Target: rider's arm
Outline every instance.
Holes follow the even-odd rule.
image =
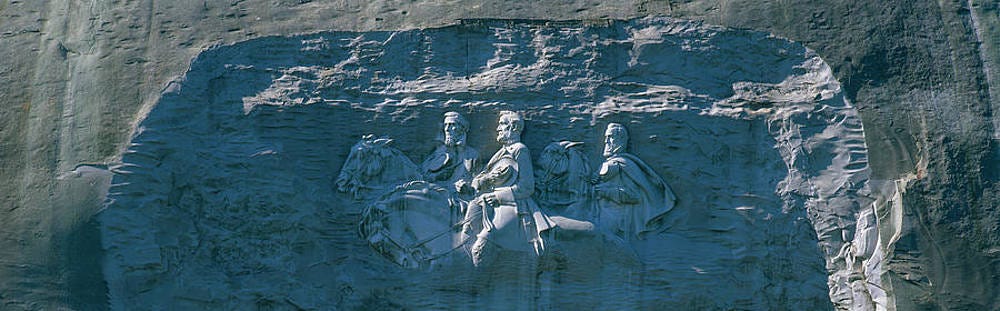
[[[499,187],[495,189],[495,194],[501,205],[514,205],[516,200],[530,198],[534,190],[534,177],[530,155],[525,146],[519,142],[512,153],[514,160],[511,178],[515,178],[515,182],[510,186],[504,187]]]

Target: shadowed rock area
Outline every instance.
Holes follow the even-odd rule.
[[[826,64],[815,53],[795,43],[769,35],[664,18],[647,19],[593,23],[504,20],[470,20],[445,28],[389,32],[326,32],[301,36],[267,37],[211,49],[200,54],[184,77],[171,83],[157,105],[141,123],[112,180],[107,209],[100,216],[105,255],[104,268],[112,309],[151,305],[182,309],[314,309],[372,307],[419,309],[516,308],[603,309],[619,308],[768,309],[823,309],[851,307],[860,292],[884,306],[886,295],[867,287],[851,288],[851,273],[879,286],[880,264],[855,273],[842,249],[852,239],[857,214],[869,207],[867,154],[860,119]],[[390,144],[417,164],[433,151],[444,111],[460,111],[470,122],[468,141],[485,159],[498,148],[494,130],[499,110],[522,110],[526,120],[523,140],[535,158],[554,140],[579,141],[593,168],[600,164],[604,127],[611,122],[625,124],[631,136],[630,151],[651,166],[677,194],[677,206],[665,217],[666,226],[623,247],[603,250],[584,243],[552,240],[545,253],[535,259],[522,256],[475,269],[461,251],[422,269],[406,269],[381,256],[357,235],[357,227],[368,198],[336,192],[334,182],[354,143],[369,133],[393,139]]]

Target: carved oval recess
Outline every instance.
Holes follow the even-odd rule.
[[[106,255],[104,265],[113,307],[120,309],[334,309],[347,308],[468,309],[482,307],[501,309],[824,309],[849,306],[859,290],[876,299],[885,295],[851,285],[859,274],[849,251],[856,214],[867,204],[867,153],[860,119],[826,65],[811,49],[772,35],[665,18],[650,18],[626,21],[562,22],[514,20],[469,20],[444,28],[375,32],[333,32],[261,38],[206,50],[193,61],[187,75],[168,85],[159,102],[138,127],[116,173],[107,208],[100,216]],[[433,184],[397,182],[430,179],[427,173],[464,154],[444,154],[428,163],[443,140],[442,125],[446,111],[461,114],[467,126],[465,145],[475,149],[480,170],[498,150],[521,150],[497,141],[498,114],[503,110],[519,111],[524,123],[520,141],[536,171],[532,199],[547,216],[590,221],[562,225],[569,229],[620,230],[594,219],[602,207],[578,213],[559,210],[568,196],[594,196],[595,185],[612,180],[615,167],[604,153],[607,124],[617,123],[628,129],[627,151],[674,193],[674,205],[639,235],[600,235],[599,242],[544,236],[544,252],[496,251],[507,259],[476,267],[463,246],[429,261],[426,253],[386,256],[394,247],[372,238],[373,231],[420,235],[421,223],[457,224],[465,215],[437,211],[385,220],[383,213],[405,213],[400,196],[421,192],[443,202],[453,195],[454,209],[473,201],[477,193],[458,194],[451,181]],[[553,188],[551,173],[563,171],[553,157],[574,149],[576,178],[591,183]],[[365,149],[390,160],[352,169],[369,174],[343,174],[353,150]]]

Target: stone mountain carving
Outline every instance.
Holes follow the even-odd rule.
[[[561,141],[548,145],[540,158],[540,171],[534,171],[529,149],[520,140],[524,125],[523,117],[517,112],[500,111],[496,139],[502,145],[481,171],[472,178],[470,171],[478,162],[476,150],[466,145],[465,138],[469,123],[457,112],[445,112],[442,142],[424,162],[422,179],[406,180],[412,173],[381,169],[393,165],[382,161],[394,161],[406,169],[412,166],[402,153],[388,145],[389,138],[374,139],[370,134],[356,145],[344,166],[337,184],[342,184],[340,191],[353,193],[355,198],[362,197],[357,189],[381,189],[364,181],[399,185],[376,199],[364,209],[358,232],[378,252],[395,263],[408,268],[423,267],[453,251],[465,246],[474,265],[478,267],[497,253],[492,248],[543,255],[547,239],[595,239],[595,225],[613,241],[607,245],[620,252],[626,240],[637,238],[643,233],[655,230],[654,223],[674,207],[675,198],[669,187],[650,167],[633,155],[626,153],[628,135],[623,125],[610,123],[605,135],[604,162],[599,173],[593,176],[579,142]],[[544,204],[544,210],[535,202],[536,197]],[[545,233],[552,228],[557,234]],[[635,255],[630,249],[623,252]]]
[[[395,166],[403,166],[403,171],[378,171],[378,176],[369,176],[363,180],[377,180],[385,184],[397,185],[365,207],[359,226],[359,233],[378,252],[395,263],[408,268],[422,267],[465,244],[467,238],[458,231],[465,224],[471,224],[471,220],[459,222],[467,217],[467,202],[458,196],[472,192],[471,181],[471,171],[478,167],[478,154],[476,150],[466,145],[467,121],[457,112],[445,113],[439,145],[421,165],[422,176],[409,170],[412,162],[396,149],[382,144],[369,143],[371,138],[367,137],[355,147],[345,163],[338,180],[356,181],[361,178],[352,178],[359,167],[374,167],[378,168],[395,165],[386,161],[396,162]],[[360,182],[356,185],[338,188],[343,192],[348,192],[352,189],[372,189],[376,188]],[[355,153],[362,155],[394,155],[391,157],[355,157]],[[377,151],[368,151],[369,146],[378,146]]]
[[[654,170],[637,157],[626,152],[629,137],[625,127],[616,123],[610,123],[605,133],[604,159],[597,176],[594,191],[598,197],[599,215],[598,222],[604,231],[625,239],[639,238],[643,233],[654,230],[655,223],[674,207],[676,198],[670,188],[657,174]]]
[[[171,84],[138,128],[109,189],[107,209],[100,216],[101,240],[108,254],[101,260],[112,310],[154,306],[175,310],[359,309],[381,301],[390,309],[476,309],[505,308],[570,309],[827,310],[852,304],[852,287],[866,285],[876,307],[891,303],[891,287],[878,252],[866,258],[861,247],[836,257],[848,239],[860,246],[857,210],[864,206],[868,178],[865,139],[859,118],[824,60],[801,45],[766,33],[727,29],[696,22],[654,18],[606,23],[511,21],[485,21],[436,29],[366,32],[333,32],[261,38],[209,49],[192,61],[189,73]],[[556,226],[541,233],[545,253],[497,251],[507,258],[474,266],[468,252],[483,221],[479,216],[466,239],[460,238],[468,202],[477,197],[470,180],[499,148],[494,130],[500,110],[520,111],[528,122],[520,140],[534,157],[534,201]],[[579,181],[557,179],[545,186],[560,166],[545,149],[555,139],[586,143],[569,147],[586,155],[594,177],[603,165],[604,130],[608,123],[621,123],[629,129],[628,151],[657,172],[678,196],[677,206],[658,221],[636,221],[642,236],[628,239],[604,232],[599,218],[572,215],[573,205],[598,207],[599,195],[573,199],[555,193],[580,187]],[[479,151],[478,166],[465,166],[463,151],[446,149],[442,116],[448,111],[460,112],[469,124],[463,146]],[[855,277],[859,261],[864,261],[864,282]],[[454,184],[468,177],[469,188]],[[592,193],[590,178],[581,178]]]
[[[547,145],[539,157],[536,181],[537,202],[548,211],[554,214],[582,220],[593,220],[596,216],[595,210],[596,206],[593,201],[593,185],[590,181],[592,173],[588,158],[582,150],[583,142],[559,141]]]
[[[353,146],[349,155],[336,180],[338,190],[352,194],[355,199],[361,199],[396,185],[401,180],[411,180],[417,178],[419,175],[417,166],[398,150],[389,146],[392,140],[387,138],[377,138],[373,135],[367,135]]]
[[[453,237],[457,231],[455,223],[463,219],[464,214],[460,213],[461,203],[453,199],[451,192],[437,185],[421,181],[417,181],[404,184],[379,197],[364,210],[359,225],[359,233],[373,249],[396,264],[408,268],[416,268],[425,267],[437,259],[457,249],[462,243],[453,243]]]
[[[484,259],[484,252],[491,247],[499,247],[510,250],[531,250],[540,255],[545,248],[540,233],[553,227],[552,221],[541,212],[531,196],[534,192],[534,174],[530,153],[521,141],[521,134],[524,128],[524,120],[519,113],[501,110],[497,130],[497,141],[503,145],[491,158],[483,171],[472,180],[472,187],[476,190],[478,197],[470,204],[468,220],[481,213],[483,228],[477,235],[471,250],[474,264],[478,266]]]
[[[463,194],[467,194],[471,192],[470,184],[473,172],[479,168],[479,155],[477,150],[467,145],[466,138],[469,126],[468,121],[460,114],[456,112],[447,112],[444,117],[441,143],[423,163],[421,167],[425,180],[453,187],[456,192]]]

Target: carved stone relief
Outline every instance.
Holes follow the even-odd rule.
[[[596,216],[596,206],[593,201],[593,194],[592,171],[589,158],[582,150],[584,143],[565,140],[551,143],[545,147],[539,158],[536,173],[536,201],[545,209],[554,215],[559,215],[582,220],[593,220]]]
[[[489,160],[482,171],[471,178],[470,172],[479,161],[476,151],[467,145],[464,138],[469,123],[457,112],[445,112],[443,145],[437,147],[423,164],[423,179],[411,180],[410,162],[399,151],[388,146],[390,139],[376,139],[370,134],[356,144],[344,165],[337,183],[341,192],[353,193],[355,199],[364,198],[357,189],[380,189],[385,183],[399,185],[364,208],[359,233],[376,251],[399,265],[410,268],[427,267],[432,261],[461,248],[466,249],[474,265],[479,266],[493,247],[519,251],[532,250],[536,256],[544,252],[547,230],[558,227],[566,238],[592,231],[596,227],[610,238],[628,240],[657,229],[654,224],[673,208],[676,199],[669,187],[655,171],[635,156],[626,152],[628,135],[623,124],[610,123],[605,134],[604,161],[598,174],[592,177],[585,155],[577,149],[583,143],[563,141],[550,144],[540,159],[542,171],[534,171],[529,149],[519,141],[525,124],[523,118],[518,112],[500,111],[497,140],[502,146]],[[474,197],[470,200],[461,198],[470,191]],[[543,186],[536,190],[535,176],[540,177],[537,184]],[[543,209],[536,202],[536,198],[542,198]],[[383,169],[397,164],[395,169]]]
[[[184,77],[170,85],[138,130],[110,189],[108,209],[101,215],[102,240],[108,252],[104,264],[112,308],[160,306],[166,309],[348,309],[365,307],[395,309],[830,309],[866,303],[858,276],[877,283],[879,259],[866,253],[871,224],[854,221],[867,200],[867,160],[860,120],[824,62],[802,45],[769,35],[662,18],[596,23],[473,20],[453,27],[387,32],[333,32],[257,39],[204,51]],[[877,308],[879,290],[866,286]]]
[[[607,126],[603,156],[605,157],[597,176],[594,192],[598,199],[599,218],[598,222],[603,230],[624,239],[638,238],[644,233],[655,230],[655,223],[674,207],[676,199],[671,189],[654,170],[637,157],[626,152],[629,137],[624,126],[617,123],[612,123]]]
[[[338,182],[340,191],[353,193],[358,200],[357,189],[376,189],[387,181],[398,186],[381,196],[364,210],[360,228],[361,235],[376,251],[399,265],[410,268],[429,266],[432,261],[461,248],[467,249],[473,264],[479,266],[494,246],[508,250],[533,250],[536,256],[543,253],[548,235],[542,233],[556,227],[567,236],[593,231],[595,227],[610,238],[625,240],[640,238],[643,233],[660,230],[656,225],[674,206],[676,199],[670,188],[654,170],[636,156],[626,152],[629,136],[623,124],[609,123],[605,134],[604,161],[597,175],[592,176],[585,156],[579,149],[581,142],[560,141],[548,145],[542,157],[537,184],[529,150],[519,141],[525,122],[519,113],[501,110],[497,130],[497,140],[502,146],[488,161],[483,171],[471,177],[470,172],[479,160],[477,152],[464,141],[468,123],[460,113],[450,111],[445,114],[443,143],[424,161],[423,179],[407,180],[414,174],[407,170],[382,170],[395,164],[410,168],[409,162],[399,151],[388,146],[389,139],[375,139],[370,134],[355,145],[343,166]],[[467,201],[461,196],[471,191],[474,198]],[[536,201],[539,197],[544,204],[540,209]]]

